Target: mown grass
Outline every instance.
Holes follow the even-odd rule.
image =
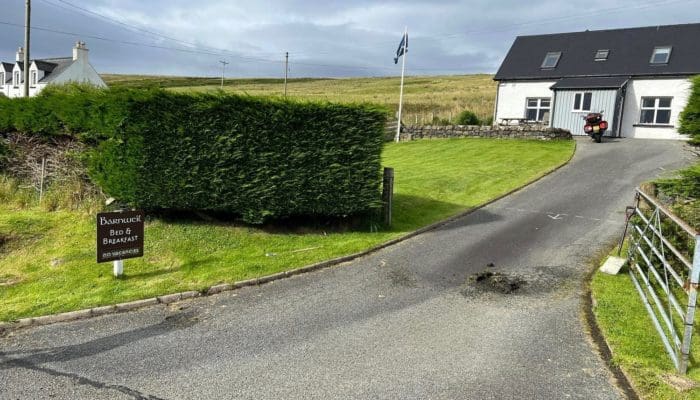
[[[492,75],[481,74],[477,75],[420,77],[409,76],[405,78],[404,95],[404,115],[402,119],[405,124],[429,124],[435,119],[446,120],[455,119],[462,110],[472,110],[482,120],[492,116],[496,92],[496,86]],[[396,77],[320,79],[314,78],[291,79],[288,83],[288,97],[311,100],[324,100],[346,103],[368,102],[382,104],[393,110],[398,109],[400,79]],[[209,91],[220,90],[220,80],[215,78],[174,77],[118,75],[104,75],[103,77],[110,86],[143,87],[153,86],[171,88],[178,91]],[[225,81],[224,90],[228,92],[262,95],[282,96],[284,88],[282,79],[232,79]]]
[[[592,294],[596,301],[594,312],[599,326],[613,353],[613,363],[621,367],[630,379],[633,386],[640,396],[645,399],[700,399],[700,388],[684,391],[676,390],[669,382],[676,373],[674,365],[664,349],[662,342],[629,276],[627,266],[617,275],[613,276],[598,272],[594,275],[591,285]],[[700,371],[696,359],[693,359],[687,377],[696,384],[700,383]],[[696,322],[695,333],[691,354],[700,354],[700,340],[698,340],[698,331],[700,327]]]
[[[226,223],[210,223],[197,220],[150,219],[146,225],[144,258],[125,260],[125,275],[122,280],[111,277],[111,264],[95,264],[95,229],[94,214],[71,211],[48,212],[37,206],[22,209],[10,201],[0,204],[0,321],[110,304],[187,290],[201,290],[213,284],[252,278],[298,267],[363,250],[497,197],[534,179],[567,161],[573,152],[574,141],[556,141],[552,142],[480,139],[452,139],[389,144],[384,149],[383,164],[396,168],[394,224],[391,229],[377,232],[364,231],[326,232],[317,229],[304,233],[285,232]]]

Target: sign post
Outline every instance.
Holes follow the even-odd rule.
[[[144,226],[145,212],[138,210],[133,211],[122,211],[98,213],[96,221],[97,225],[97,263],[113,261],[113,270],[115,278],[123,275],[123,260],[129,258],[142,257],[144,245]]]

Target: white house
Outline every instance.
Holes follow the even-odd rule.
[[[582,116],[590,112],[604,111],[604,118],[611,124],[606,136],[663,139],[684,139],[677,131],[679,115],[686,105],[691,87],[690,77],[700,73],[700,24],[677,25],[608,30],[517,37],[495,77],[498,87],[494,118],[496,124],[519,118],[569,130],[575,135],[584,135]]]
[[[98,87],[108,87],[89,62],[88,57],[88,50],[84,42],[77,42],[75,46],[71,57],[38,59],[32,60],[29,67],[30,84],[29,95],[34,96],[50,84],[63,84],[73,82],[91,84]],[[24,77],[23,49],[19,47],[14,64],[8,63],[0,63],[0,82],[2,86],[2,93],[9,97],[22,97]]]

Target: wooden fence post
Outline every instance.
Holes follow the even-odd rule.
[[[394,177],[394,169],[389,167],[385,167],[383,174],[383,188],[382,192],[383,210],[383,221],[386,227],[391,226],[392,222],[393,191]]]

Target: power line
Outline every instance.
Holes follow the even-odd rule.
[[[265,58],[246,56],[235,53],[230,50],[204,46],[172,37],[115,19],[74,4],[66,0],[39,0],[43,3],[69,11],[100,18],[129,30],[133,30],[159,38],[185,45],[185,48],[115,39],[104,36],[77,33],[35,26],[30,29],[47,32],[92,39],[126,45],[174,51],[193,54],[200,54],[214,56],[225,56],[235,58],[245,62],[254,62],[279,64],[281,60]],[[448,39],[466,35],[502,32],[525,26],[542,23],[542,19],[535,21],[527,21],[508,25],[499,29],[487,29],[466,31],[458,33],[436,35],[438,40]],[[615,7],[596,10],[586,14],[588,17],[603,14],[634,9],[643,9],[657,6],[685,2],[689,0],[664,0],[660,1],[623,7]],[[378,66],[344,65],[297,61],[292,64],[314,67],[332,68],[350,70],[396,70],[392,67]],[[464,72],[463,69],[430,68],[412,67],[411,71],[438,72]],[[547,18],[548,22],[580,18],[580,15],[568,15],[564,16]],[[24,26],[5,21],[0,21],[1,25],[22,27]],[[332,53],[329,52],[313,52],[314,56]],[[302,52],[289,52],[294,55],[311,54]],[[353,46],[353,48],[371,48],[368,46]],[[413,41],[428,39],[423,37],[417,37]]]
[[[104,15],[74,4],[65,0],[40,0],[41,2],[58,8],[72,12],[77,12],[83,15],[96,17],[117,25],[128,29],[126,30],[141,32],[162,39],[186,45],[191,48],[198,48],[219,53],[228,53],[230,50],[207,46],[183,40],[162,34],[156,31],[149,30],[136,25],[130,24],[120,20]],[[53,2],[57,1],[67,6],[65,6]]]
[[[133,46],[175,51],[193,54],[200,54],[214,56],[226,56],[236,58],[246,62],[259,62],[277,64],[283,63],[282,61],[244,56],[228,52],[217,52],[204,50],[190,49],[137,42],[113,39],[107,37],[66,31],[36,26],[30,28],[34,30],[59,34],[81,38],[88,38],[108,42]],[[306,62],[294,62],[289,65],[301,65],[305,66],[334,68],[350,70],[389,70],[393,71],[396,69],[391,67],[329,64],[314,63]],[[423,71],[441,71],[464,72],[460,69],[449,70],[451,69],[437,68],[433,69],[429,68],[413,68],[410,70]],[[0,21],[0,25],[12,26],[23,29],[24,25],[4,21]]]

